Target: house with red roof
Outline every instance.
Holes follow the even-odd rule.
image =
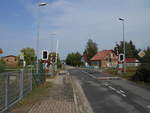
[[[18,64],[18,60],[17,56],[11,55],[7,56],[4,56],[3,59],[6,64],[7,65],[11,66],[15,66],[15,68]]]
[[[92,66],[96,66],[100,68],[115,67],[117,66],[118,62],[118,57],[113,50],[104,50],[99,52],[97,54],[91,58],[91,62]]]
[[[126,61],[126,65],[129,67],[136,67],[140,65],[140,61],[138,59],[134,58],[126,58],[125,61]]]

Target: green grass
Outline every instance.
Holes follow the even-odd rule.
[[[1,65],[0,68],[0,73],[6,72],[10,72],[17,71],[21,69],[20,67],[10,67],[12,66]]]
[[[150,87],[150,83],[146,83],[141,81],[135,81],[136,84],[139,84],[145,87]]]
[[[40,102],[44,98],[48,96],[49,96],[49,88],[53,87],[52,86],[52,83],[51,82],[47,82],[47,83],[42,84],[36,87],[31,91],[33,92],[31,92],[20,101],[9,110],[11,111],[13,110],[16,111],[20,110],[21,113],[22,111],[26,106],[28,110],[29,108],[30,110],[30,106],[31,108],[33,104],[34,105],[36,102]]]
[[[106,73],[108,73],[112,75],[113,76],[117,76],[122,77],[126,79],[130,79],[136,72],[137,68],[134,68],[130,67],[132,68],[127,68],[126,71],[126,73],[118,74],[117,69],[113,68],[109,68],[104,71]]]
[[[141,81],[134,81],[131,79],[135,74],[137,69],[138,68],[134,68],[130,67],[132,68],[127,68],[127,70],[132,70],[130,72],[122,73],[123,74],[118,74],[116,69],[114,69],[110,68],[105,70],[104,72],[112,75],[113,76],[115,76],[123,78],[127,80],[128,80],[132,81],[140,85],[148,87],[147,86],[149,87],[150,85],[150,83],[146,83]]]
[[[52,83],[47,82],[47,83],[42,84],[34,88],[32,92],[21,101],[20,102],[20,103],[25,104],[35,103],[36,102],[41,100],[42,99],[44,98],[42,97],[48,96],[49,92],[48,93],[49,90],[48,89],[52,87]]]

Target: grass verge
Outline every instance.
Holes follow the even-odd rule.
[[[107,73],[113,76],[118,77],[125,78],[123,79],[129,80],[136,83],[137,84],[142,85],[140,86],[150,87],[150,83],[146,83],[141,81],[133,81],[131,78],[135,75],[136,71],[136,69],[133,70],[135,71],[125,72],[127,73],[118,74],[116,69],[106,69],[106,70],[102,72]],[[130,70],[131,70],[131,69],[130,68]]]
[[[30,93],[26,96],[24,98],[11,108],[10,107],[9,113],[19,113],[17,112],[23,113],[27,113],[35,103],[42,101],[43,99],[49,96],[49,88],[53,87],[52,86],[52,83],[50,82],[45,82],[45,83],[38,86],[33,89],[31,93]]]

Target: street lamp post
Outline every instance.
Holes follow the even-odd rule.
[[[123,18],[119,18],[120,21],[122,21],[123,29],[123,45],[124,57],[124,67],[123,65],[124,69],[124,72],[126,72],[126,53],[125,48],[126,50],[125,46],[125,42],[124,29],[124,22],[125,22]]]
[[[39,60],[38,62],[39,58],[39,47],[40,33],[40,19],[39,21],[40,17],[40,14],[39,16],[40,11],[40,7],[47,5],[47,3],[39,3],[38,6],[38,10],[37,14],[38,12],[38,17],[37,30],[37,46],[36,44],[37,48],[36,46],[37,53],[35,54],[37,54],[36,65],[36,74],[38,74],[39,66]]]

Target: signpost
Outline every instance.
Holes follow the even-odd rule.
[[[121,74],[123,70],[124,72],[125,68],[124,70],[125,66],[123,64],[125,61],[125,56],[122,52],[120,55],[119,53],[118,64],[118,73]]]

